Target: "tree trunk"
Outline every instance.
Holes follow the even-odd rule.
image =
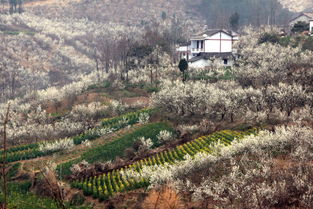
[[[7,164],[6,160],[7,156],[7,137],[6,133],[7,129],[7,124],[9,120],[9,118],[10,104],[8,104],[7,110],[4,122],[3,131],[3,147],[2,164],[2,169],[3,187],[3,192],[4,196],[3,203],[3,209],[7,209],[7,192],[8,194],[7,187]]]

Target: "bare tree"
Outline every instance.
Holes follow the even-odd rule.
[[[2,8],[2,12],[4,13],[5,12],[5,8],[6,0],[1,0]]]
[[[49,167],[46,167],[45,169],[41,171],[41,173],[44,179],[44,183],[48,190],[47,191],[57,204],[58,208],[62,209],[66,209],[67,208],[64,202],[65,197],[64,192],[57,178],[54,170]]]
[[[117,48],[117,52],[122,68],[120,76],[121,76],[121,80],[126,80],[128,83],[128,74],[131,67],[131,57],[132,43],[131,39],[127,37],[123,37],[118,43]]]
[[[7,209],[7,200],[8,196],[7,181],[7,143],[7,125],[9,121],[10,104],[8,104],[7,110],[5,116],[3,124],[3,144],[2,163],[2,170],[3,188],[3,195],[4,195],[2,208],[5,209]]]
[[[278,1],[274,0],[271,0],[270,3],[269,21],[269,25],[274,25],[276,24],[277,12],[277,8],[278,10],[279,5]]]
[[[91,49],[90,54],[91,57],[94,61],[96,66],[96,70],[98,73],[98,79],[100,82],[100,78],[103,74],[103,72],[109,73],[111,68],[115,66],[116,57],[117,41],[115,38],[108,37],[104,34],[101,34],[97,36],[89,35],[88,38],[88,43]]]

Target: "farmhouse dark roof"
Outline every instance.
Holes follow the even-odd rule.
[[[202,32],[198,33],[191,37],[191,39],[203,39],[207,37],[204,37],[204,35],[211,36],[217,33],[222,32],[229,35],[230,36],[235,37],[233,36],[238,36],[238,34],[237,33],[233,31],[229,31],[224,29],[208,29]]]
[[[313,19],[313,12],[302,12],[296,16],[289,21],[290,22],[291,22],[302,16],[305,16],[311,19]]]
[[[213,58],[224,59],[235,58],[232,52],[225,52],[223,53],[199,53],[198,56],[194,57],[189,60],[189,62],[195,62],[202,59],[207,60]]]

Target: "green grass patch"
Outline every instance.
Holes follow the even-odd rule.
[[[156,136],[158,135],[161,130],[167,130],[173,132],[175,131],[170,127],[171,126],[167,123],[152,123],[138,129],[133,132],[132,133],[119,138],[118,139],[104,145],[100,146],[97,147],[88,151],[82,155],[82,159],[83,159],[91,163],[102,161],[106,161],[113,160],[117,157],[119,156],[123,156],[125,149],[126,149],[132,146],[135,141],[140,137],[150,138],[153,142],[155,147],[159,145],[159,143]]]
[[[95,90],[100,91],[101,89],[105,89],[110,88],[112,84],[110,83],[112,82],[107,81],[103,81],[103,82],[96,84],[95,84],[88,86],[87,90]]]
[[[35,35],[35,32],[29,31],[10,31],[4,30],[6,31],[0,31],[4,34],[9,35],[17,35],[22,34],[31,35]]]
[[[141,114],[146,114],[150,115],[154,113],[157,109],[144,109],[138,111],[124,114],[116,117],[104,119],[101,126],[95,128],[85,132],[72,138],[76,146],[82,143],[87,140],[93,140],[100,137],[101,135],[97,130],[104,128],[108,128],[112,130],[112,132],[117,131],[129,125],[132,125],[138,123],[140,118]],[[12,147],[7,150],[7,162],[14,162],[22,160],[26,160],[35,158],[49,155],[54,152],[43,152],[39,150],[39,143],[33,143],[35,144],[24,145],[20,146]],[[2,151],[0,151],[0,160],[2,160]]]
[[[145,87],[145,90],[149,93],[156,93],[160,91],[160,87],[155,86],[151,85],[149,85]]]
[[[14,165],[13,163],[8,171],[7,175],[9,179],[11,179],[16,176],[21,165],[21,163],[15,163]]]
[[[9,196],[8,197],[8,208],[13,209],[59,209],[56,203],[53,199],[36,195],[30,192],[31,182],[29,181],[26,181],[22,182],[10,182],[8,185]],[[79,207],[72,206],[68,203],[64,203],[68,208],[75,209],[91,209],[91,207],[85,206],[77,206]],[[3,203],[3,195],[1,192],[0,199],[0,203]]]

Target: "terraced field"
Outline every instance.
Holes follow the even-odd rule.
[[[78,180],[72,183],[72,187],[77,188],[82,190],[86,196],[91,195],[95,198],[99,198],[101,200],[105,200],[116,193],[133,190],[133,189],[145,187],[149,185],[147,179],[142,178],[141,180],[137,180],[133,178],[127,178],[123,173],[128,169],[134,169],[139,172],[143,166],[162,165],[166,163],[173,164],[184,159],[186,155],[194,156],[196,154],[200,152],[212,153],[214,150],[214,144],[218,142],[225,144],[226,146],[231,145],[232,141],[235,139],[241,138],[248,135],[257,133],[257,129],[251,129],[246,131],[239,131],[225,130],[214,133],[210,135],[201,137],[187,143],[178,146],[173,149],[164,151],[157,154],[151,157],[138,161],[135,163],[124,168],[119,169],[111,172],[96,176],[85,179]]]
[[[155,110],[153,109],[145,109],[129,113],[119,116],[112,118],[108,118],[103,120],[101,126],[95,128],[87,131],[77,136],[72,138],[74,145],[78,145],[88,140],[93,140],[102,136],[103,135],[115,132],[119,130],[128,126],[136,124],[140,122],[140,117],[145,116],[143,115],[150,116]],[[7,150],[7,155],[6,162],[14,162],[23,160],[27,160],[49,155],[53,154],[56,151],[40,151],[40,143],[34,143],[32,144],[12,147]],[[0,159],[2,162],[2,151],[0,151]],[[52,141],[48,143],[53,143]]]

